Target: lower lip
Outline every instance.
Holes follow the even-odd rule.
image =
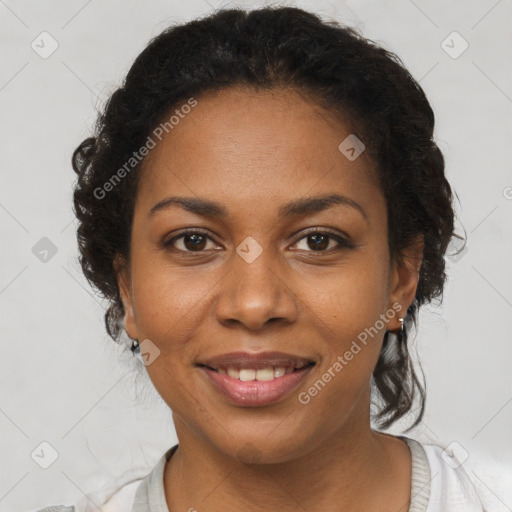
[[[209,368],[201,366],[200,369],[209,379],[216,389],[231,401],[238,405],[251,407],[258,406],[263,406],[277,401],[289,394],[303,381],[313,366],[305,367],[270,381],[241,381],[219,373]]]

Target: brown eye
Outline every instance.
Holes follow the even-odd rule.
[[[205,251],[208,240],[212,241],[207,234],[199,231],[188,231],[176,236],[164,243],[164,247],[171,247],[177,250],[185,252],[200,252]]]
[[[308,252],[329,252],[332,250],[338,250],[345,247],[349,248],[352,246],[350,242],[340,235],[326,231],[315,230],[310,232],[300,239],[296,244],[305,241],[305,247],[297,247],[301,250],[305,250]],[[335,242],[333,246],[332,242]]]
[[[322,250],[326,249],[329,245],[330,237],[324,234],[313,234],[306,237],[308,241],[308,246],[314,250]]]

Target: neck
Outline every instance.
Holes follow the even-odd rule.
[[[373,511],[383,512],[387,510],[406,512],[409,507],[411,463],[407,445],[394,437],[371,430],[369,416],[363,426],[360,421],[351,421],[302,456],[285,462],[270,464],[246,464],[219,451],[215,446],[196,435],[175,416],[175,423],[179,441],[179,448],[165,467],[164,484],[166,497],[169,510],[207,510],[211,512],[242,509],[256,512],[272,510],[290,511],[305,510],[333,510],[332,504],[336,502],[336,510]]]

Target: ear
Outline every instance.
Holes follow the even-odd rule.
[[[424,242],[423,235],[418,235],[414,241],[403,251],[401,258],[393,262],[390,277],[390,288],[389,307],[397,310],[400,304],[400,308],[394,318],[390,320],[387,329],[390,330],[398,330],[400,326],[399,318],[404,318],[409,307],[415,299],[419,278],[419,274],[423,259],[423,254]]]
[[[131,288],[131,275],[129,265],[120,254],[116,254],[113,263],[117,279],[118,287],[125,312],[124,321],[125,330],[130,338],[138,338],[137,326],[136,325],[134,308],[133,303],[133,298]]]

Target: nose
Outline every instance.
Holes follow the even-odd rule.
[[[247,329],[256,331],[262,329],[266,324],[275,323],[291,324],[296,321],[299,309],[296,296],[292,288],[292,284],[288,282],[279,269],[283,268],[276,262],[276,256],[270,253],[274,252],[266,248],[256,260],[249,263],[235,253],[230,264],[232,265],[230,270],[219,285],[221,290],[216,303],[216,316],[219,322],[228,328],[238,324],[243,324]]]

